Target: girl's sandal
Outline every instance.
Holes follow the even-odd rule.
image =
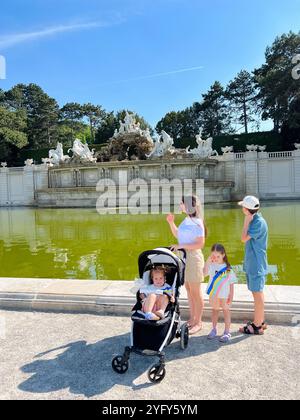
[[[249,324],[249,323],[244,327],[239,330],[244,334],[249,335],[262,335],[264,334],[264,330],[263,326],[258,327],[253,323]]]

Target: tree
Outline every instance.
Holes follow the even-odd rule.
[[[299,94],[300,90],[300,86],[299,81],[292,78],[292,70],[294,66],[292,62],[293,57],[300,51],[300,33],[289,32],[289,33],[276,38],[271,47],[267,47],[265,54],[266,63],[254,71],[256,85],[259,89],[259,97],[261,100],[262,120],[272,119],[274,123],[274,131],[278,132],[284,123],[289,119],[289,115],[291,110],[290,106]]]
[[[10,160],[12,154],[17,150],[22,148],[28,144],[28,141],[26,133],[27,124],[26,123],[26,114],[24,110],[12,111],[0,105],[0,159]]]
[[[119,123],[116,117],[115,116],[114,112],[108,112],[110,113],[106,113],[102,121],[102,123],[95,134],[95,143],[97,143],[102,144],[107,142],[113,135],[116,129],[119,128]]]
[[[59,108],[56,100],[48,96],[38,85],[34,84],[24,85],[26,84],[18,84],[5,93],[4,105],[13,111],[22,110],[26,112],[27,124],[26,130],[28,138],[29,146],[32,148],[39,148],[51,146],[54,144],[57,137],[57,129],[59,114]]]
[[[96,129],[100,126],[103,121],[105,117],[105,112],[100,105],[93,105],[90,103],[86,103],[88,104],[85,104],[81,107],[83,116],[87,118],[89,123],[90,129],[91,140],[93,144],[95,141],[95,133]]]
[[[201,117],[203,124],[204,134],[211,136],[216,136],[230,132],[231,132],[231,122],[229,114],[229,108],[225,92],[220,82],[216,81],[210,88],[208,92],[202,95],[203,99],[201,103]]]
[[[82,123],[83,113],[82,106],[78,103],[70,102],[72,103],[66,103],[60,110],[60,133],[65,133],[66,135],[65,142],[71,144],[73,143],[77,134],[82,128]]]
[[[156,130],[159,134],[163,131],[165,131],[173,138],[175,142],[181,139],[184,125],[185,123],[183,112],[177,112],[173,111],[168,113],[158,122],[156,126]]]
[[[248,72],[243,70],[238,73],[235,79],[230,82],[227,87],[226,91],[226,95],[230,102],[230,106],[233,114],[238,124],[243,126],[245,133],[249,133],[249,123],[250,123],[255,121],[254,114],[258,112],[255,106],[256,102],[257,94],[255,87],[254,80],[253,76]]]

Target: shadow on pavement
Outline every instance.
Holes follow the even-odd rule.
[[[74,342],[58,348],[49,350],[36,356],[37,360],[22,367],[22,372],[33,375],[18,386],[20,390],[32,393],[50,393],[65,389],[68,389],[71,394],[87,397],[100,396],[116,385],[127,386],[134,390],[157,386],[149,382],[135,386],[134,381],[146,372],[150,366],[159,359],[152,357],[143,357],[132,354],[130,360],[130,367],[126,374],[120,376],[111,369],[111,361],[113,356],[123,353],[124,348],[130,341],[130,334],[125,334],[117,336],[106,338],[98,342],[89,344],[85,341]],[[223,345],[217,341],[209,342],[205,336],[191,337],[188,348],[184,351],[180,349],[179,340],[175,340],[166,349],[166,363],[167,375],[175,374],[170,367],[168,371],[168,361],[186,359],[212,352],[217,352]],[[234,345],[248,337],[233,333],[232,341],[225,346]],[[53,354],[54,358],[42,359]]]

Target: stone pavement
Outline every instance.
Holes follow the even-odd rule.
[[[115,317],[84,314],[67,314],[8,311],[1,310],[0,315],[0,399],[111,399],[115,400],[162,399],[174,400],[181,399],[300,399],[300,326],[270,326],[264,337],[248,337],[237,334],[238,324],[233,325],[233,338],[230,344],[222,345],[218,341],[208,342],[206,338],[210,325],[205,322],[203,332],[191,338],[188,349],[182,352],[177,339],[166,349],[167,373],[163,383],[156,385],[151,384],[147,377],[147,370],[157,359],[132,355],[130,368],[125,375],[120,376],[111,370],[111,360],[113,356],[123,351],[124,346],[129,344],[130,317]],[[219,325],[221,333],[223,325]]]

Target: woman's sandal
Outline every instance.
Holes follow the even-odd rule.
[[[249,323],[244,327],[239,330],[244,334],[249,335],[263,335],[264,333],[264,327],[262,326],[258,327],[253,323]],[[251,326],[251,330],[250,328]]]
[[[193,335],[201,331],[203,327],[202,324],[200,325],[196,325],[192,327],[189,331],[189,334],[192,335]]]

